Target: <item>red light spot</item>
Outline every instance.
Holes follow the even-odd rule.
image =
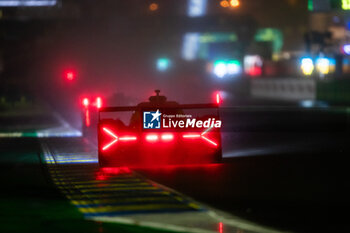
[[[96,105],[97,109],[100,109],[102,106],[102,101],[101,97],[97,97],[96,100]]]
[[[65,73],[65,77],[68,81],[72,81],[75,77],[75,73],[72,71],[66,71]]]
[[[150,134],[146,136],[146,140],[150,142],[153,142],[158,141],[158,135],[154,134]]]
[[[219,233],[223,233],[223,223],[221,222],[219,222]]]
[[[83,106],[87,108],[89,105],[89,99],[88,98],[84,98],[82,102]]]
[[[89,111],[90,110],[86,109],[85,114],[85,123],[88,128],[90,125],[90,116]]]
[[[174,135],[169,133],[168,133],[161,135],[161,139],[164,141],[170,141],[174,139]]]
[[[253,66],[255,67],[252,67],[247,71],[248,75],[253,76],[261,76],[262,74],[262,68],[258,66]]]
[[[217,93],[216,96],[216,103],[219,104],[221,103],[221,100],[220,93]]]

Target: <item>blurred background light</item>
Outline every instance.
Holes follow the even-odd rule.
[[[226,66],[227,72],[227,74],[232,75],[236,75],[240,73],[241,73],[241,65],[239,61],[237,60],[232,60],[228,61]]]
[[[345,54],[350,55],[350,44],[347,44],[343,45],[343,50]]]
[[[0,0],[0,7],[32,7],[49,6],[54,6],[57,4],[57,0]]]
[[[229,2],[226,0],[222,0],[220,3],[221,6],[225,8],[230,6]]]
[[[262,67],[263,63],[262,58],[258,55],[247,55],[245,56],[244,57],[244,71],[247,75],[252,76],[260,76],[262,73]]]
[[[188,0],[188,16],[191,17],[197,17],[204,16],[206,12],[207,0]]]
[[[328,74],[329,72],[330,64],[330,60],[327,58],[318,58],[316,61],[316,69],[322,74]]]
[[[350,0],[342,0],[342,9],[345,10],[350,10]]]
[[[226,63],[223,61],[216,61],[214,64],[213,72],[218,78],[222,78],[227,74],[227,70]]]
[[[196,58],[199,47],[199,42],[200,34],[198,33],[186,33],[184,36],[182,50],[182,55],[183,59],[188,60],[193,60]]]
[[[165,71],[169,69],[170,65],[170,60],[167,58],[160,58],[158,59],[157,60],[157,64],[156,64],[158,72],[159,71]]]
[[[230,6],[233,7],[238,7],[240,4],[239,0],[230,0]]]
[[[214,62],[213,67],[213,71],[214,75],[218,77],[218,78],[222,78],[226,76],[231,76],[237,75],[241,73],[241,63],[237,60],[232,60],[226,61],[222,60],[218,60]]]
[[[314,67],[313,60],[310,58],[302,58],[301,61],[301,69],[304,75],[311,75],[314,69]]]
[[[149,10],[151,11],[155,11],[158,10],[158,6],[159,7],[157,3],[151,3],[149,6]]]

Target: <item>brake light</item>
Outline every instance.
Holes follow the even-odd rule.
[[[112,141],[108,144],[103,147],[102,150],[106,150],[107,149],[111,146],[118,141],[118,137],[112,132],[108,129],[106,128],[103,128],[103,130],[115,140]]]
[[[136,137],[120,137],[119,140],[122,141],[133,141],[137,139]]]
[[[202,135],[201,138],[202,138],[211,144],[215,146],[219,145],[218,144],[209,139]]]
[[[202,136],[199,134],[186,134],[182,136],[184,137],[182,138],[198,138]]]
[[[146,140],[150,142],[153,142],[158,141],[158,135],[152,134],[150,134],[146,136]]]
[[[174,139],[174,135],[169,133],[168,133],[161,135],[161,139],[164,141],[170,141]]]
[[[96,105],[97,109],[100,109],[102,106],[102,101],[101,97],[97,97],[96,100]]]
[[[188,139],[198,139],[200,138],[212,145],[216,147],[218,146],[218,143],[217,143],[211,139],[210,139],[205,136],[204,135],[209,132],[212,128],[213,127],[211,127],[207,129],[200,134],[198,133],[191,133],[182,135],[183,138]]]
[[[109,142],[111,143],[106,144],[103,148],[102,146],[102,150],[106,150],[118,141],[133,141],[137,140],[137,137],[133,136],[127,136],[119,137],[113,133],[110,129],[108,129],[105,127],[102,128],[105,133],[111,137],[112,137],[112,141]]]
[[[220,93],[216,93],[216,103],[219,104],[221,103],[221,100]]]
[[[89,105],[89,99],[88,98],[84,98],[82,102],[83,105],[86,109]]]

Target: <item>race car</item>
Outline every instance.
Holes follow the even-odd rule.
[[[221,122],[219,115],[218,103],[198,104],[179,104],[173,101],[167,101],[166,97],[159,94],[160,90],[156,90],[156,95],[150,97],[148,102],[143,102],[135,106],[104,107],[99,109],[98,130],[98,153],[99,165],[103,167],[126,166],[146,166],[180,164],[191,164],[220,162],[222,157],[221,138],[220,132]]]

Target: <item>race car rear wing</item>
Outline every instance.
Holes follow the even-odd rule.
[[[185,104],[174,106],[165,106],[167,105],[159,106],[146,106],[148,107],[142,106],[124,106],[108,107],[104,107],[99,109],[99,113],[102,112],[108,112],[127,111],[134,111],[146,109],[156,109],[158,108],[163,109],[161,108],[170,109],[197,109],[214,108],[218,108],[219,106],[218,104],[212,103],[209,103],[205,104]]]

